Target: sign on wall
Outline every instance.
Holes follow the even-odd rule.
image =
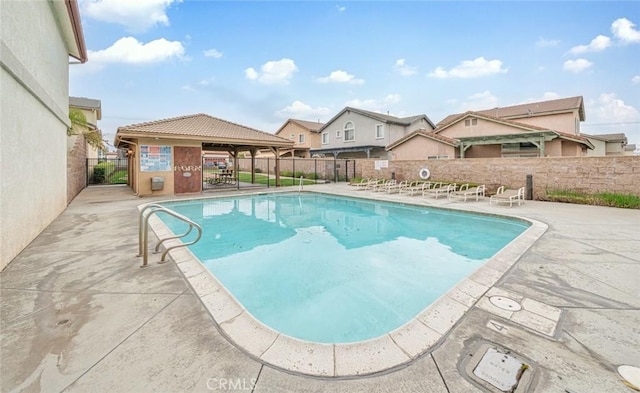
[[[172,165],[171,146],[140,145],[140,171],[144,172],[167,171],[172,171]]]

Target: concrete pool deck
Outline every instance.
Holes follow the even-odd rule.
[[[507,349],[531,365],[530,392],[630,392],[616,372],[618,365],[640,366],[640,231],[640,211],[531,201],[520,207],[489,206],[488,201],[459,202],[425,199],[422,204],[490,213],[519,215],[546,223],[550,227],[504,276],[476,301],[436,347],[400,368],[360,378],[319,378],[294,374],[266,365],[227,341],[175,263],[157,264],[159,257],[154,255],[148,268],[140,270],[137,255],[137,205],[164,198],[136,198],[128,187],[113,186],[86,188],[49,227],[0,273],[0,318],[1,324],[0,391],[137,391],[372,392],[462,392],[489,391],[467,374],[468,360],[482,344]],[[304,189],[404,202],[418,197],[357,191],[345,184],[316,185]],[[524,306],[522,312],[500,310],[488,300],[492,295],[512,298]]]

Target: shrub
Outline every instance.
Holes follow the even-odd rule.
[[[94,166],[93,173],[93,181],[96,183],[100,183],[104,182],[106,178],[112,174],[115,169],[115,164],[111,162],[104,161],[99,163]]]
[[[285,177],[291,177],[293,176],[293,172],[289,171],[281,171],[280,174],[280,176]]]
[[[640,209],[640,196],[629,194],[605,193],[590,194],[582,193],[570,190],[547,190],[545,195],[539,199],[546,201],[583,204],[624,208]]]
[[[262,173],[263,171],[259,168],[255,168],[255,173]]]

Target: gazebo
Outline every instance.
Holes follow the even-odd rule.
[[[292,149],[294,142],[289,140],[261,131],[203,114],[190,115],[135,124],[119,127],[116,133],[114,145],[118,148],[126,150],[129,164],[128,182],[138,196],[202,193],[202,154],[207,151],[226,151],[233,159],[233,169],[238,173],[238,154],[247,151],[251,156],[251,182],[255,182],[255,154],[260,149],[271,149],[276,157],[275,164],[276,187],[280,184],[279,173],[279,150],[283,148]]]

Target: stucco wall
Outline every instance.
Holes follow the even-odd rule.
[[[513,120],[521,123],[538,126],[539,127],[550,129],[571,134],[575,134],[579,133],[579,121],[578,124],[578,128],[576,128],[576,120],[579,116],[577,110],[575,110],[571,113],[566,113],[542,116],[535,116],[518,118]]]
[[[402,160],[411,159],[419,157],[426,160],[429,156],[447,156],[452,159],[455,158],[456,152],[453,146],[435,142],[428,138],[419,135],[412,138],[412,140],[408,143],[404,143],[394,148],[391,153],[393,160]]]
[[[15,2],[1,1],[0,6],[0,84],[2,88],[0,118],[1,193],[0,198],[0,269],[4,267],[50,223],[63,211],[67,204],[66,164],[68,112],[68,53],[49,2],[40,1],[26,2]]]
[[[534,197],[543,196],[546,189],[564,189],[587,193],[606,192],[629,193],[640,196],[640,156],[612,156],[610,157],[558,157],[536,158],[500,158],[435,160],[389,161],[389,167],[379,170],[374,169],[374,160],[358,160],[356,164],[356,175],[366,178],[390,178],[393,171],[399,180],[419,180],[419,170],[424,167],[430,168],[432,179],[459,182],[473,182],[487,185],[489,192],[495,191],[498,186],[503,185],[513,188],[524,186],[528,174],[533,175]]]

